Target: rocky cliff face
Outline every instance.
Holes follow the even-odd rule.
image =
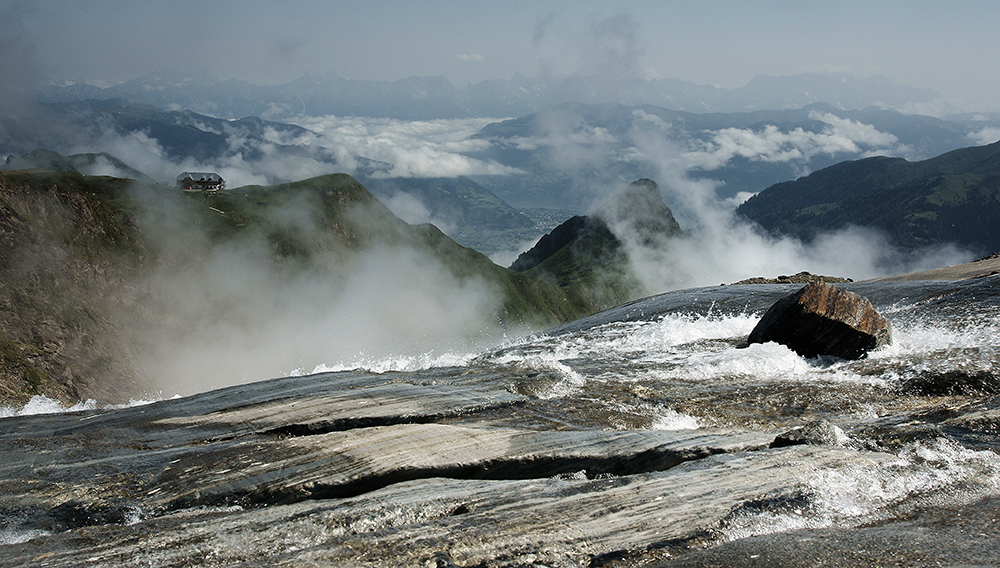
[[[45,394],[53,398],[77,401],[96,396],[113,403],[121,400],[123,392],[141,393],[141,381],[130,365],[128,342],[119,316],[133,309],[141,296],[130,275],[142,265],[143,251],[135,237],[135,218],[122,201],[128,182],[124,180],[98,180],[71,173],[27,174],[0,174],[0,267],[4,275],[0,291],[0,399],[22,400],[33,394]]]

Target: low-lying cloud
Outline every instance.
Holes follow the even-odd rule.
[[[325,117],[302,117],[293,121],[315,133],[315,139],[309,142],[323,147],[341,149],[345,153],[360,156],[386,164],[388,168],[377,173],[377,177],[454,177],[466,175],[506,175],[519,172],[515,169],[493,161],[471,158],[467,154],[488,149],[489,142],[471,137],[494,119],[447,119],[424,121],[405,121],[394,119],[380,119],[329,116]]]
[[[172,184],[177,175],[184,171],[211,171],[219,173],[226,180],[229,187],[238,187],[248,185],[262,185],[303,179],[341,171],[334,159],[322,149],[314,149],[304,153],[294,154],[281,150],[277,144],[247,139],[230,140],[230,147],[237,146],[237,151],[214,157],[210,160],[200,160],[190,157],[181,158],[170,156],[159,140],[150,136],[147,130],[137,130],[122,134],[111,128],[106,128],[89,141],[69,148],[66,153],[88,153],[105,152],[118,158],[130,166],[161,182]]]
[[[772,162],[797,162],[805,165],[817,155],[854,157],[868,157],[874,155],[888,155],[905,156],[912,153],[912,149],[900,144],[896,135],[879,131],[871,125],[839,117],[830,113],[813,113],[809,116],[828,125],[818,133],[798,127],[790,130],[783,130],[771,124],[759,130],[731,128],[722,129],[714,132],[708,141],[695,146],[684,153],[688,167],[704,170],[713,170],[724,166],[737,157],[753,161]]]
[[[978,145],[986,145],[1000,141],[1000,127],[983,127],[983,128],[968,135],[969,138],[972,143]]]
[[[308,129],[306,133],[265,128],[262,137],[253,137],[234,127],[221,131],[206,124],[190,124],[204,131],[225,135],[228,145],[226,152],[210,159],[180,158],[169,155],[162,142],[151,136],[148,130],[134,130],[123,134],[110,125],[98,125],[88,140],[60,150],[67,153],[88,153],[107,152],[155,179],[169,183],[182,171],[215,171],[225,178],[229,186],[264,185],[299,180],[326,174],[343,172],[387,178],[430,177],[454,177],[468,175],[505,175],[518,173],[517,169],[467,155],[488,148],[489,142],[472,138],[490,119],[407,121],[388,119],[345,118],[331,117],[303,117],[295,123]]]

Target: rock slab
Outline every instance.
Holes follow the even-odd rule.
[[[817,280],[810,283],[798,291],[777,301],[764,315],[749,335],[747,344],[763,343],[771,341],[785,345],[803,357],[832,356],[848,359],[859,359],[864,357],[869,351],[891,343],[891,324],[879,314],[868,300],[857,294]]]

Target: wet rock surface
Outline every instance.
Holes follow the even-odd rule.
[[[693,538],[726,517],[741,502],[782,491],[796,478],[824,463],[891,460],[891,455],[805,445],[769,450],[777,432],[676,431],[513,428],[491,423],[490,416],[502,414],[508,423],[525,411],[521,395],[460,386],[406,384],[368,375],[336,374],[269,381],[250,391],[246,386],[124,410],[6,419],[0,423],[0,445],[6,458],[0,468],[4,510],[16,512],[20,529],[54,533],[0,549],[0,564],[140,566],[144,558],[162,566],[244,562],[294,566],[306,563],[384,566],[422,564],[436,555],[456,565],[513,565],[550,562],[579,564],[621,550],[642,549],[659,542]],[[192,560],[207,550],[218,550],[212,559]],[[225,545],[239,538],[239,548]]]
[[[738,540],[711,549],[694,551],[676,559],[645,564],[654,568],[749,567],[781,566],[791,568],[823,566],[855,567],[890,566],[997,566],[1000,546],[996,538],[1000,525],[1000,517],[996,513],[1000,505],[1000,499],[986,498],[970,504],[918,511],[904,519],[845,530],[836,528],[802,530]]]
[[[836,447],[844,445],[848,440],[846,434],[838,427],[827,420],[819,420],[778,435],[772,443],[770,447],[775,448],[804,444],[823,445]]]
[[[771,341],[785,345],[804,357],[833,356],[848,359],[860,359],[869,351],[881,347],[891,342],[891,327],[888,321],[879,314],[868,300],[853,292],[847,291],[827,283],[815,281],[808,284],[800,290],[777,301],[764,315],[748,337],[748,343],[763,343]]]
[[[650,299],[491,353],[459,366],[379,373],[356,371],[281,378],[125,409],[0,418],[0,566],[611,566],[824,566],[989,564],[996,555],[996,508],[1000,487],[1000,401],[992,391],[998,358],[996,280],[962,286],[903,283],[889,288],[853,283],[883,308],[907,297],[906,305],[892,313],[901,341],[862,360],[808,361],[775,343],[735,349],[759,314],[793,288],[775,284],[704,289]],[[963,388],[909,388],[917,384],[953,384],[963,376]],[[989,324],[969,335],[969,321]],[[691,316],[693,310],[735,315]],[[684,331],[665,346],[676,327]]]

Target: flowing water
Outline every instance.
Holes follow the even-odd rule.
[[[681,291],[637,301],[479,356],[404,359],[367,365],[373,371],[399,370],[449,382],[491,383],[531,397],[537,427],[674,430],[717,429],[732,431],[787,429],[823,419],[834,423],[841,446],[892,452],[899,459],[888,465],[846,465],[841,469],[824,469],[801,481],[800,491],[810,499],[783,507],[741,512],[721,532],[727,540],[794,529],[865,524],[893,518],[929,505],[963,503],[1000,494],[1000,414],[992,413],[1000,402],[1000,281],[996,278],[953,284],[926,282],[839,285],[869,298],[893,326],[893,343],[856,362],[832,358],[805,359],[775,343],[744,346],[744,340],[774,300],[798,289],[801,285],[746,285]]]
[[[836,447],[890,453],[896,458],[883,462],[846,461],[839,467],[815,467],[778,499],[739,507],[711,532],[715,543],[796,530],[859,526],[905,518],[929,507],[962,505],[1000,496],[1000,403],[1000,280],[996,277],[961,282],[857,283],[843,286],[869,298],[893,326],[893,343],[857,361],[821,358],[805,359],[778,344],[741,345],[762,314],[776,299],[797,289],[797,285],[726,286],[674,292],[639,301],[482,353],[441,355],[344,364],[324,370],[326,381],[338,381],[342,375],[392,377],[400,382],[485,387],[525,395],[528,402],[515,414],[496,410],[483,417],[492,425],[540,430],[658,430],[730,432],[783,431],[825,419],[834,425]],[[44,533],[5,530],[0,525],[0,538],[6,543],[23,542]],[[342,367],[362,367],[350,373],[336,371]]]

